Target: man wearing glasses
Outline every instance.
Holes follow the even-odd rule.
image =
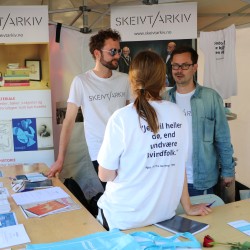
[[[72,82],[68,100],[67,109],[60,136],[59,151],[57,159],[50,169],[48,176],[51,177],[62,171],[64,159],[79,107],[83,108],[82,109],[84,120],[84,128],[86,140],[91,160],[97,173],[98,169],[97,155],[102,142],[107,121],[113,112],[129,103],[130,98],[129,89],[128,78],[127,74],[122,73],[115,71],[118,67],[118,61],[121,55],[120,42],[121,38],[119,33],[110,29],[105,30],[101,30],[90,38],[89,48],[90,52],[95,60],[95,68],[75,77]]]
[[[182,47],[174,50],[171,56],[172,74],[176,84],[173,88],[168,91],[166,98],[175,103],[182,109],[188,119],[189,129],[189,154],[186,165],[186,169],[188,184],[188,188],[190,196],[209,194],[213,193],[213,187],[217,184],[219,175],[219,165],[221,169],[221,177],[226,188],[234,181],[235,169],[235,163],[233,157],[233,149],[230,138],[230,132],[223,105],[223,100],[215,90],[201,86],[194,80],[194,76],[197,70],[198,53],[192,48],[188,47]]]

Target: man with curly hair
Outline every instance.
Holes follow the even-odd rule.
[[[127,74],[116,71],[121,53],[120,44],[121,37],[117,31],[110,29],[106,30],[101,30],[90,38],[89,49],[95,61],[95,67],[88,71],[75,77],[72,82],[67,105],[67,110],[60,136],[58,156],[56,162],[52,165],[48,175],[50,177],[54,176],[62,171],[64,159],[74,125],[76,116],[78,111],[78,108],[81,107],[84,119],[84,128],[86,140],[91,160],[97,173],[98,169],[97,155],[101,146],[107,121],[113,112],[129,103],[130,96],[129,91],[129,87]]]

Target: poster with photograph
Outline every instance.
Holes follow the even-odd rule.
[[[42,162],[50,166],[54,161],[54,152],[53,135],[52,120],[51,97],[51,90],[24,90],[22,91],[5,91],[1,92],[0,103],[1,110],[0,129],[0,165],[10,165],[24,163]],[[30,152],[30,151],[32,151],[32,158]]]
[[[196,41],[196,39],[181,39],[177,40],[159,40],[151,41],[153,40],[143,41],[132,41],[120,42],[122,50],[124,48],[129,49],[130,52],[129,55],[131,57],[131,61],[135,56],[136,54],[142,51],[149,50],[153,51],[157,53],[161,56],[163,60],[166,64],[166,87],[173,87],[175,83],[172,76],[171,64],[168,55],[168,48],[169,44],[173,43],[176,47],[183,46],[188,46],[193,47],[195,50],[197,46]],[[120,67],[119,70],[120,72]]]
[[[169,88],[173,87],[175,83],[172,73],[172,69],[170,56],[174,48],[181,46],[188,46],[197,49],[197,3],[167,3],[169,4],[153,5],[124,6],[120,8],[114,5],[111,9],[111,27],[119,31],[122,38],[121,46],[122,54],[119,60],[119,71],[121,72],[128,73],[130,63],[138,52],[147,50],[151,50],[159,54],[166,64],[166,87]],[[168,49],[173,46],[172,50]],[[126,56],[127,60],[124,59]]]

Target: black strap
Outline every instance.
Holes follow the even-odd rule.
[[[109,231],[109,227],[106,219],[103,212],[103,209],[101,209],[101,214],[103,222],[103,227],[108,231]]]
[[[57,23],[56,32],[56,37],[55,42],[60,43],[60,37],[61,31],[62,23]]]

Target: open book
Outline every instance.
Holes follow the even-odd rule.
[[[180,233],[189,232],[193,234],[195,234],[204,230],[208,228],[209,226],[208,224],[196,221],[183,217],[176,215],[170,219],[160,222],[156,223],[155,225],[159,227],[167,230],[174,233]]]

